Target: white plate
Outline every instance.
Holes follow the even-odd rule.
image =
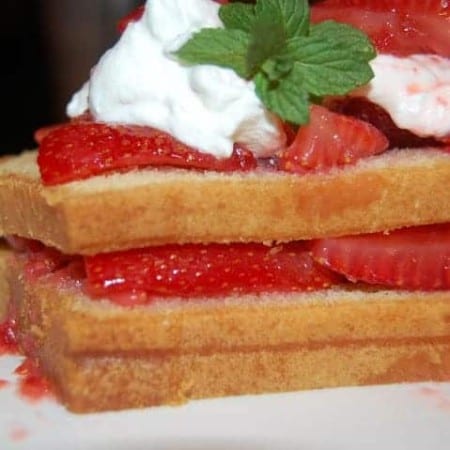
[[[71,414],[60,405],[48,398],[32,404],[16,393],[15,377],[11,374],[21,358],[0,357],[0,379],[8,379],[12,383],[0,390],[0,449],[65,450],[119,450],[234,450],[329,450],[342,449],[349,450],[378,449],[395,450],[448,450],[450,446],[450,383],[423,383],[357,388],[329,389],[278,395],[248,396],[192,402],[182,407],[162,407],[111,413],[80,415]]]

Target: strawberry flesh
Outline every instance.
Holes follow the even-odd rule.
[[[334,20],[348,24],[360,29],[368,35],[379,52],[405,56],[420,53],[432,53],[450,57],[450,7],[447,2],[439,0],[397,0],[393,1],[361,0],[325,0],[314,5],[311,10],[312,21],[316,23],[326,20]]]
[[[148,128],[94,123],[90,117],[82,116],[68,124],[45,127],[35,132],[35,137],[40,146],[38,161],[43,183],[47,185],[55,185],[106,173],[126,171],[149,166],[164,167],[178,167],[202,170],[224,171],[249,170],[255,169],[258,163],[250,151],[236,145],[231,157],[222,159],[203,153],[180,142],[163,132]],[[318,106],[312,106],[311,123],[301,127],[288,146],[268,161],[259,161],[260,166],[298,173],[324,169],[345,164],[352,164],[361,158],[382,152],[388,148],[399,147],[435,146],[441,145],[432,139],[427,140],[416,137],[407,131],[398,129],[385,111],[375,106],[346,100],[335,108],[335,115]],[[312,7],[312,21],[317,22],[328,19],[345,22],[360,28],[372,38],[378,50],[401,55],[424,52],[450,56],[450,7],[440,0],[417,1],[413,0],[326,0],[314,3]],[[119,27],[122,32],[130,22],[138,20],[144,12],[144,6],[140,6],[121,20]],[[358,118],[363,121],[347,120],[344,115]]]
[[[444,143],[433,138],[429,137],[420,137],[408,130],[398,128],[387,111],[380,106],[362,97],[344,97],[346,98],[333,99],[326,104],[332,111],[357,118],[373,125],[385,135],[389,142],[389,148],[406,148],[429,147],[442,147]]]
[[[145,5],[140,5],[142,6],[139,6],[133,10],[128,14],[119,20],[118,24],[117,25],[117,29],[119,33],[123,33],[127,27],[130,23],[138,21],[143,15],[145,10]]]
[[[257,163],[251,152],[236,145],[230,157],[221,159],[209,154],[203,153],[182,143],[166,133],[152,128],[132,126],[113,126],[102,123],[81,121],[64,124],[52,130],[42,138],[38,156],[38,163],[42,180],[45,185],[54,185],[87,178],[93,176],[113,172],[127,171],[148,166],[159,167],[177,167],[226,172],[231,171],[245,171],[254,169]]]
[[[35,130],[33,138],[36,143],[40,146],[45,137],[50,134],[54,131],[68,124],[64,122],[62,123],[56,123],[48,125],[43,126]],[[93,121],[91,114],[87,112],[85,113],[73,118],[71,118],[69,123],[88,123]]]
[[[160,247],[131,250],[85,257],[88,293],[94,297],[112,297],[131,292],[137,300],[146,301],[146,296],[179,297],[192,297],[281,291],[282,292],[306,291],[324,288],[336,283],[341,278],[315,263],[306,249],[304,243],[299,242],[272,247],[261,244],[203,244],[169,245]]]
[[[450,289],[450,223],[435,225],[429,225],[402,229],[386,233],[380,233],[316,240],[309,245],[314,259],[325,267],[343,275],[349,280],[413,290],[415,289],[426,290]]]
[[[391,232],[294,242],[270,247],[262,244],[200,244],[170,245],[129,250],[83,257],[64,255],[35,241],[22,242],[19,249],[26,254],[25,275],[29,279],[51,276],[55,282],[79,282],[93,299],[107,298],[116,303],[127,306],[150,303],[154,298],[192,298],[278,292],[306,292],[345,284],[347,280],[395,288],[426,291],[450,289],[450,223],[407,228]]]
[[[373,11],[394,11],[402,13],[424,13],[445,15],[450,13],[447,2],[440,0],[324,0],[321,4],[324,6],[358,7]]]
[[[351,164],[362,158],[383,152],[388,148],[388,141],[384,134],[368,123],[354,118],[335,113],[323,107],[315,105],[311,109],[311,114],[309,123],[300,127],[294,141],[284,150],[279,153],[279,164],[281,169],[289,172],[300,173],[311,170],[319,170],[347,164]]]

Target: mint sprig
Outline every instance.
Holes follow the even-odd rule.
[[[286,41],[286,30],[279,22],[272,23],[270,16],[262,15],[256,18],[249,33],[249,43],[246,52],[246,60],[247,78],[252,78],[259,72],[266,61],[270,61],[275,58],[283,51]],[[270,26],[270,34],[265,32]]]
[[[244,78],[248,78],[248,67],[247,56],[250,39],[248,33],[237,29],[205,28],[196,34],[179,49],[175,54],[183,61],[190,64],[209,64],[231,68],[240,76]]]
[[[260,17],[264,16],[272,19],[273,23],[278,23],[285,28],[287,38],[303,35],[308,33],[309,27],[309,11],[308,0],[301,1],[267,0],[262,1],[257,1],[255,7],[255,16]]]
[[[254,6],[250,4],[240,3],[230,3],[221,6],[219,10],[219,16],[226,29],[238,29],[246,32],[250,32],[252,26],[255,19],[255,10]]]
[[[256,93],[267,108],[287,121],[302,125],[309,121],[309,104],[325,96],[345,94],[358,87],[367,83],[374,76],[368,61],[375,57],[375,51],[368,37],[360,31],[348,25],[331,21],[327,21],[317,24],[311,24],[308,0],[257,0],[255,5],[239,3],[229,3],[222,6],[218,12],[225,28],[214,29],[206,28],[194,34],[175,54],[182,61],[188,64],[211,64],[232,69],[241,77],[255,82]]]

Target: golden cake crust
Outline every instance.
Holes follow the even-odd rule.
[[[162,301],[157,300],[148,306],[125,308],[106,301],[91,301],[83,295],[78,284],[58,282],[51,276],[36,281],[23,276],[19,258],[10,268],[10,282],[18,314],[19,338],[28,354],[34,356],[56,387],[63,402],[73,411],[84,412],[178,403],[198,398],[340,386],[427,380],[450,380],[450,292],[433,292],[377,291],[354,286],[300,294],[271,294],[234,298]]]
[[[7,312],[7,308],[9,303],[9,288],[7,278],[7,265],[8,259],[11,253],[4,242],[0,238],[0,323],[5,317]]]
[[[354,167],[304,176],[258,171],[246,174],[203,173],[180,170],[145,170],[99,177],[54,187],[42,187],[35,160],[36,152],[29,152],[17,157],[6,159],[0,166],[0,234],[15,234],[39,240],[66,253],[88,254],[151,245],[194,242],[278,242],[387,230],[406,226],[450,221],[450,154],[432,149],[395,151],[363,161]]]

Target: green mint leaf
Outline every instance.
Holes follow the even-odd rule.
[[[309,15],[308,2],[304,0],[258,0],[254,9],[254,16],[249,30],[250,38],[250,42],[248,54],[248,66],[249,72],[252,76],[258,71],[262,69],[270,79],[275,79],[281,74],[285,74],[288,72],[286,64],[272,64],[270,61],[283,51],[289,37],[306,34],[309,29]],[[289,70],[293,67],[290,63]]]
[[[232,69],[244,79],[254,79],[256,92],[267,108],[285,120],[299,124],[306,123],[309,119],[309,104],[327,95],[343,95],[358,87],[367,83],[374,76],[368,62],[375,57],[375,51],[368,37],[360,31],[350,26],[328,20],[315,25],[310,25],[310,12],[307,0],[256,0],[256,4],[229,3],[220,7],[219,14],[225,29],[204,29],[197,33],[176,52],[178,58],[188,64],[211,64]]]
[[[308,1],[306,0],[257,0],[255,7],[256,16],[263,16],[270,17],[275,22],[282,23],[286,31],[286,36],[289,38],[306,35],[309,31],[309,21],[310,17]]]
[[[278,80],[288,74],[292,70],[294,63],[290,61],[279,62],[274,58],[270,58],[265,61],[261,67],[261,72],[265,74],[269,79],[273,81]]]
[[[249,36],[249,46],[247,56],[247,65],[249,72],[252,76],[256,73],[267,60],[279,54],[286,45],[286,36],[285,29],[282,23],[274,22],[273,18],[268,17],[264,15],[260,15],[255,20],[251,28]]]
[[[296,75],[292,72],[278,82],[269,80],[263,73],[258,73],[254,78],[256,93],[269,110],[288,121],[299,124],[303,124],[309,122],[309,98],[308,94],[302,87],[302,83],[299,83]]]
[[[240,30],[234,29],[230,30],[218,28],[205,28],[194,34],[175,54],[179,58],[186,63],[191,64],[210,64],[233,69],[238,75],[244,78],[248,78],[247,60],[247,56],[249,45],[249,39],[248,34]]]
[[[309,37],[300,37],[290,40],[279,58],[279,62],[286,61],[294,61],[296,72],[301,74],[304,89],[315,96],[336,95],[343,95],[359,86],[364,85],[373,77],[373,73],[368,63],[376,54],[367,36],[350,26],[329,21],[312,27]]]
[[[358,29],[346,24],[330,20],[327,20],[311,27],[310,33],[310,37],[318,40],[327,38],[328,42],[335,41],[335,49],[340,50],[347,45],[348,52],[353,57],[367,61],[371,60],[376,56],[376,52],[368,36]]]
[[[230,3],[221,6],[219,10],[219,16],[224,25],[228,29],[239,29],[249,33],[255,18],[255,13],[254,6],[249,4],[239,3]]]

